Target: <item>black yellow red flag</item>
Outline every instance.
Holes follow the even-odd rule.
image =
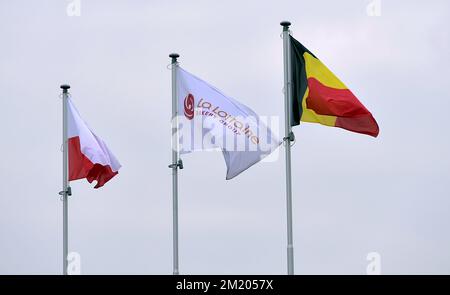
[[[377,137],[379,130],[378,124],[371,114],[348,88],[312,53],[297,40],[290,36],[291,51],[292,89],[291,126],[299,125],[300,121],[318,123],[328,126],[339,127],[351,131]]]

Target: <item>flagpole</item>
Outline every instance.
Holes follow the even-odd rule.
[[[67,113],[67,109],[68,89],[71,87],[68,85],[61,85],[60,88],[62,89],[63,111],[63,147],[62,145],[63,153],[63,181],[62,186],[63,190],[59,193],[61,196],[63,203],[63,274],[67,276],[67,269],[68,263],[67,259],[68,253],[68,198],[71,194],[71,190],[69,185],[68,174],[68,134]]]
[[[173,214],[173,275],[179,275],[179,264],[178,241],[178,168],[182,169],[183,166],[178,154],[178,136],[177,131],[178,125],[177,114],[178,116],[177,103],[176,74],[176,70],[178,66],[177,58],[180,56],[176,53],[173,53],[168,56],[171,58],[172,84],[172,132],[176,132],[172,136],[172,164],[168,167],[172,169],[172,180]]]
[[[293,237],[292,214],[292,193],[291,170],[291,143],[294,139],[294,135],[292,131],[290,119],[291,113],[291,98],[292,94],[291,85],[292,87],[291,78],[290,53],[290,38],[289,27],[291,23],[287,21],[284,21],[279,24],[283,27],[283,46],[284,68],[284,84],[285,106],[285,136],[283,140],[285,147],[286,175],[286,194],[287,216],[287,269],[288,275],[294,275],[294,256]]]

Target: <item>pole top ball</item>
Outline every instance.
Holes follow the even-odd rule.
[[[288,27],[292,24],[288,21],[283,21],[279,24],[284,27]]]

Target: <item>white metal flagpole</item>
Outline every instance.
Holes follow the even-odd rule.
[[[279,24],[283,27],[283,46],[284,68],[284,84],[285,106],[285,135],[284,139],[285,149],[286,173],[286,193],[287,215],[287,265],[288,275],[294,275],[294,256],[293,237],[292,214],[292,192],[291,169],[291,141],[294,141],[294,135],[292,131],[290,119],[291,113],[292,85],[292,81],[290,57],[290,38],[289,27],[291,23],[287,21],[284,21]]]
[[[177,132],[178,126],[178,122],[177,118],[178,114],[177,106],[176,71],[178,64],[177,59],[180,55],[176,53],[173,53],[168,56],[171,58],[172,82],[172,133],[172,143],[172,162],[169,166],[172,170],[172,186],[173,208],[173,274],[178,276],[179,272],[179,264],[178,241],[178,169],[183,169],[183,165],[181,159],[179,159],[178,150],[178,136]]]
[[[63,181],[62,186],[63,190],[59,193],[61,196],[63,203],[63,274],[67,276],[67,268],[68,264],[67,260],[68,252],[68,198],[71,194],[71,189],[69,185],[68,174],[68,132],[67,113],[67,109],[68,89],[71,87],[68,85],[62,85],[60,86],[63,91],[62,96],[63,104],[63,141],[62,145],[63,153]]]

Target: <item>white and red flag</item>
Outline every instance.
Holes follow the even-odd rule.
[[[97,183],[94,188],[98,188],[102,186],[117,174],[121,166],[116,158],[101,139],[94,134],[83,120],[70,98],[67,98],[68,102],[67,114],[68,136],[69,181],[86,178],[89,183],[93,183],[94,179]]]

